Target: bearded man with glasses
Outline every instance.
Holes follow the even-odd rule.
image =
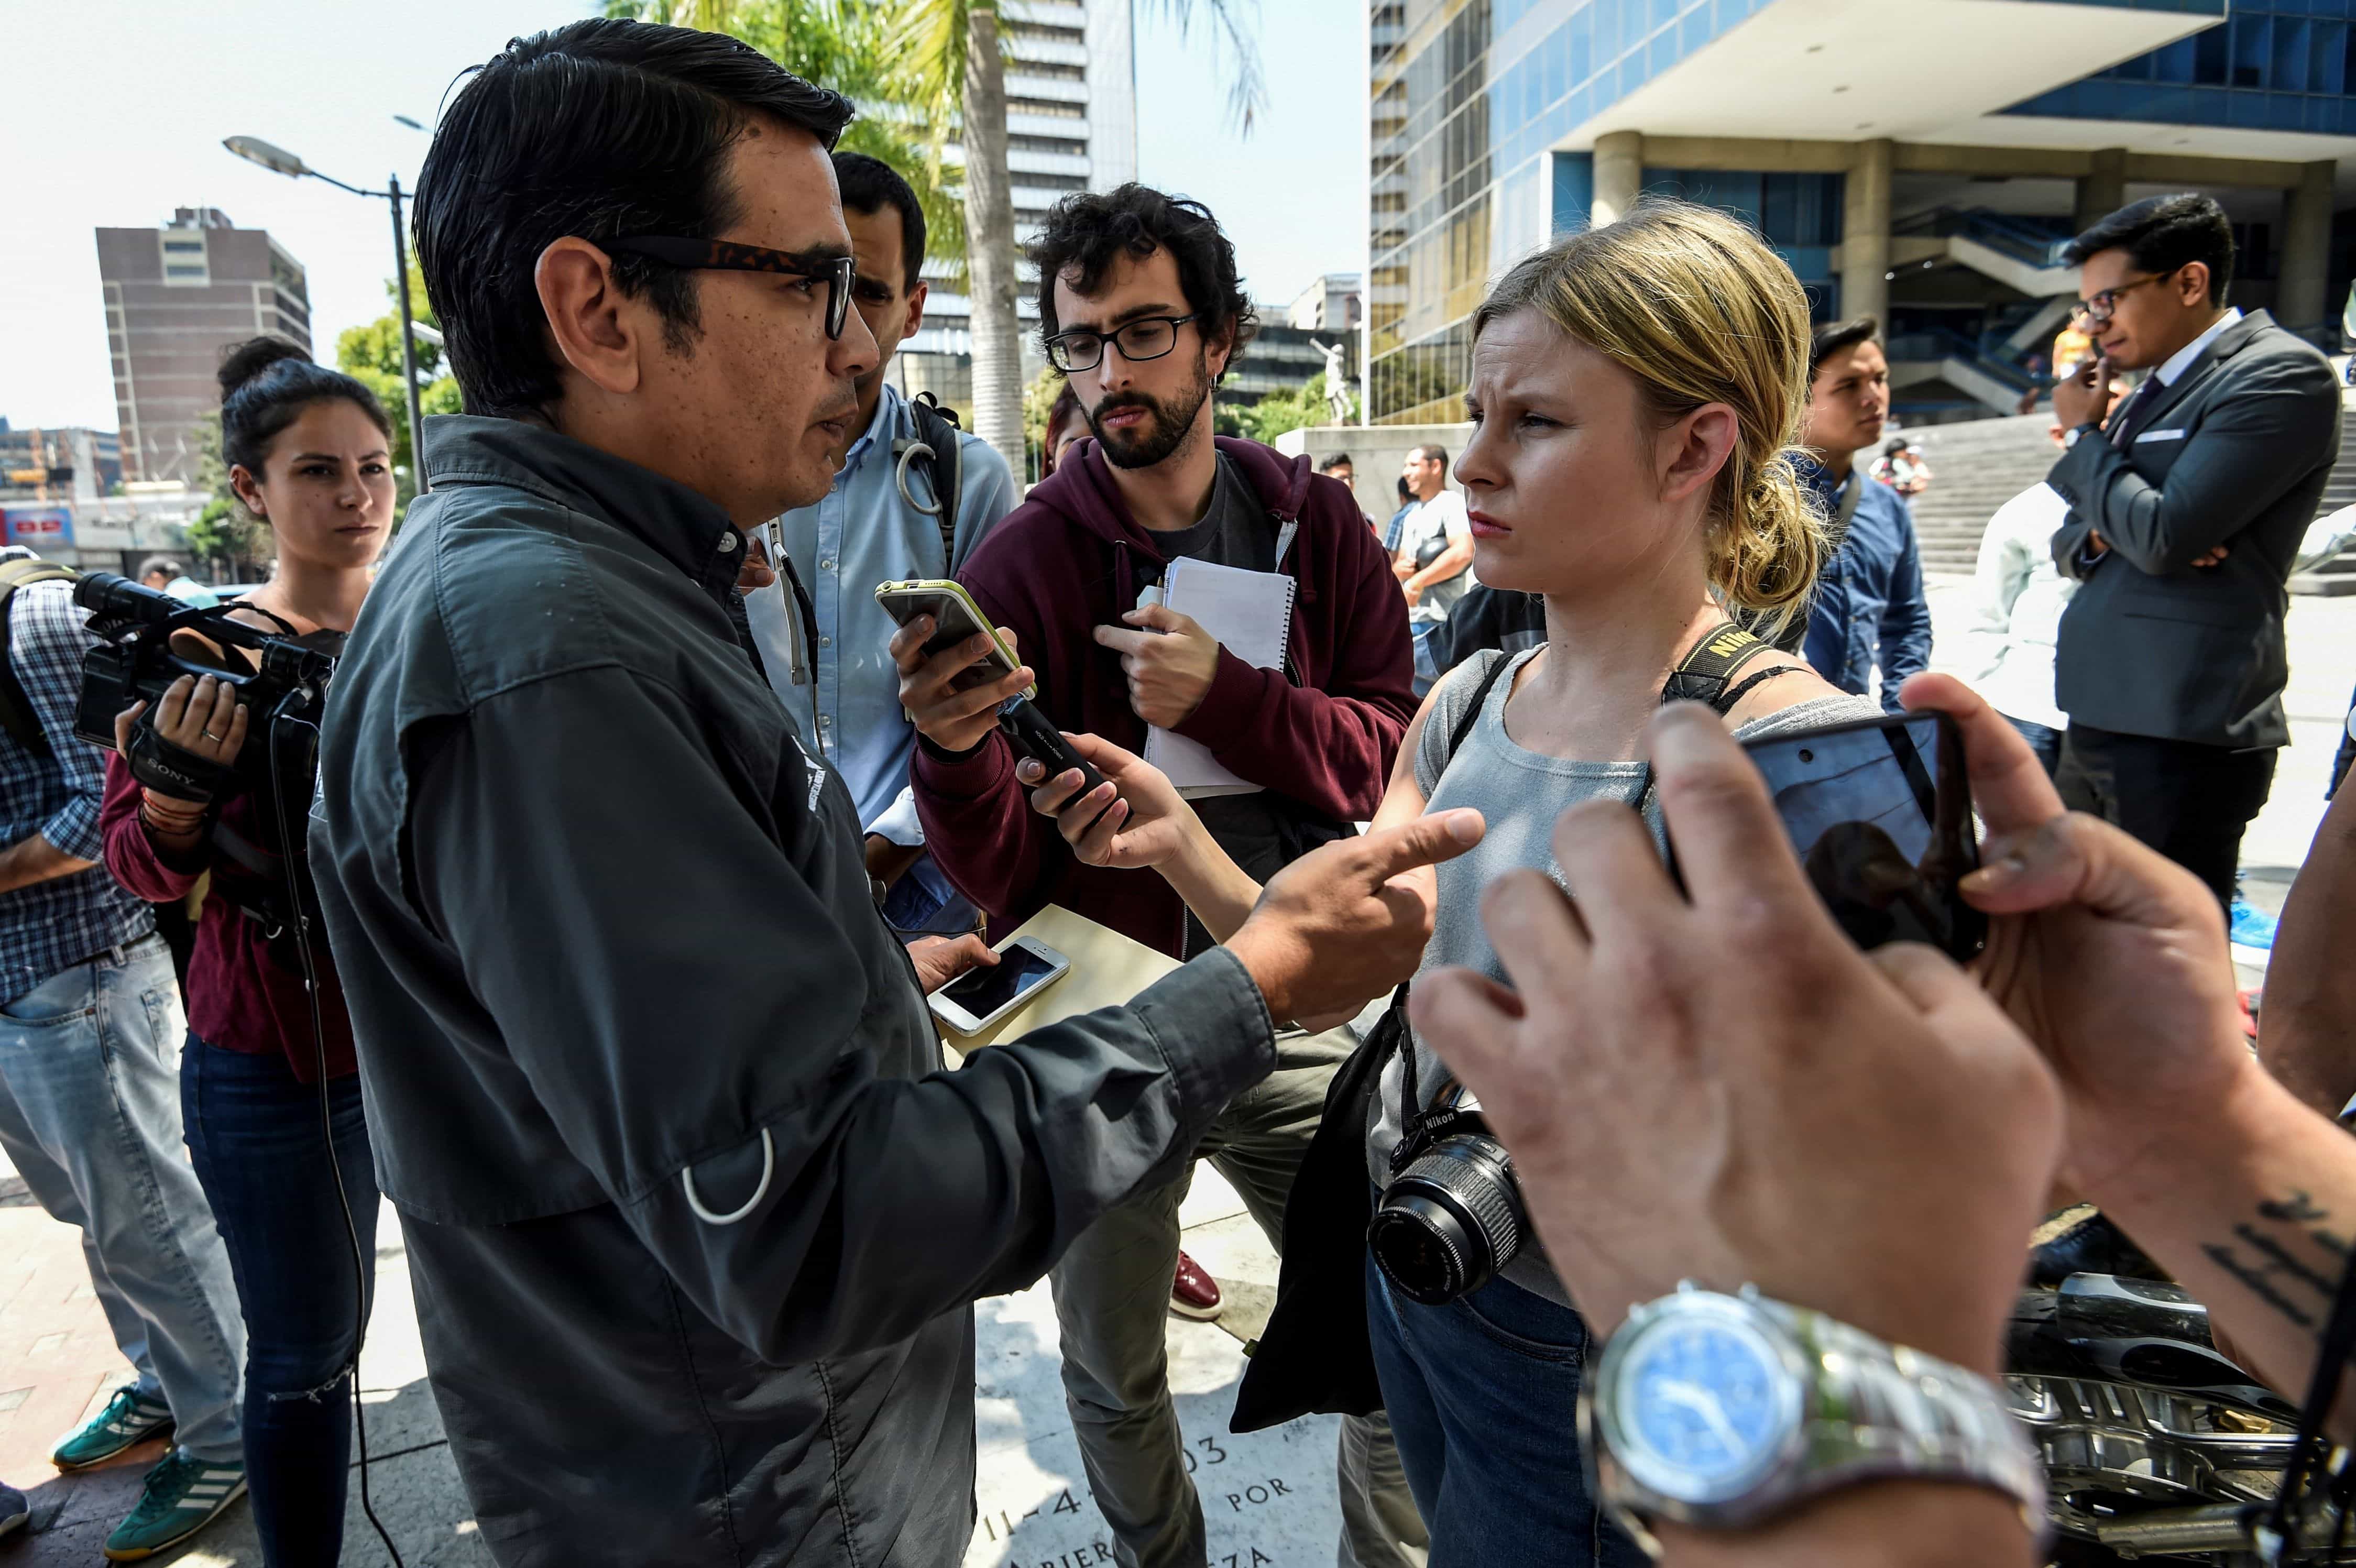
[[[1057,725],[1142,753],[1150,725],[1197,742],[1247,788],[1195,802],[1221,844],[1245,866],[1277,869],[1372,815],[1414,705],[1407,612],[1383,550],[1344,485],[1255,442],[1214,437],[1214,389],[1248,345],[1255,324],[1229,242],[1205,208],[1135,184],[1060,201],[1033,247],[1044,350],[1066,380],[1091,429],[968,560],[958,577],[1032,669],[964,691],[956,682],[977,656],[963,647],[926,660],[922,621],[895,641],[903,701],[921,736],[911,772],[926,837],[941,866],[1001,929],[1053,902],[1178,958],[1214,943],[1162,879],[1078,861],[1050,818],[1033,812],[993,708],[1036,678],[1041,705]],[[1185,1272],[1177,1218],[1192,1161],[1092,1225],[1053,1273],[1067,1399],[1092,1487],[1126,1568],[1203,1568],[1205,1529],[1167,1384],[1165,1307],[1201,1316],[1216,1306],[1215,1286]],[[1280,1032],[1277,1073],[1230,1102],[1193,1152],[1218,1165],[1277,1245],[1292,1178],[1317,1129],[1328,1083],[1355,1041],[1345,1029]],[[1153,592],[1180,557],[1295,580],[1282,666],[1257,669]],[[1385,1425],[1353,1417],[1343,1433],[1344,1560],[1392,1564],[1423,1538]]]
[[[2067,258],[2083,270],[2078,320],[2099,353],[2092,363],[2061,370],[2053,407],[2070,445],[2047,480],[2071,505],[2052,548],[2060,572],[2082,584],[2061,620],[2056,654],[2057,702],[2069,719],[2057,779],[2067,805],[2103,816],[2200,875],[2224,906],[2231,901],[2244,829],[2267,800],[2277,749],[2289,740],[2285,718],[2286,579],[2338,454],[2340,435],[2340,393],[2326,357],[2260,310],[2245,313],[2226,304],[2235,252],[2226,214],[2210,197],[2184,193],[2131,203],[2075,239]],[[2111,378],[2119,370],[2151,373],[2114,407]]]

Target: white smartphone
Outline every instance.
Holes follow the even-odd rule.
[[[974,969],[927,997],[933,1013],[956,1034],[969,1036],[987,1030],[1070,971],[1071,960],[1036,940],[1025,937],[1013,940],[999,949],[1000,961],[996,966]]]

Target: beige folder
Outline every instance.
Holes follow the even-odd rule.
[[[944,1026],[940,1033],[954,1064],[966,1053],[1075,1015],[1125,1004],[1159,979],[1179,967],[1179,961],[1062,908],[1048,905],[1007,938],[1031,936],[1071,960],[1070,971],[996,1025],[975,1036],[960,1036]]]

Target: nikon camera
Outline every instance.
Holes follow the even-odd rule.
[[[1394,1286],[1412,1299],[1430,1305],[1442,1305],[1482,1288],[1519,1252],[1531,1230],[1508,1154],[1490,1133],[1476,1101],[1460,1082],[1445,1090],[1431,1110],[1415,1117],[1392,1165],[1394,1176],[1383,1192],[1366,1234],[1372,1256]]]

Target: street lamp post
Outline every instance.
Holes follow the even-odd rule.
[[[289,177],[315,177],[355,195],[390,200],[402,328],[404,392],[411,445],[412,478],[418,494],[428,490],[423,455],[421,406],[417,383],[415,341],[417,334],[407,276],[407,253],[402,211],[402,192],[397,176],[390,177],[388,190],[370,191],[353,187],[308,166],[298,156],[255,137],[240,135],[224,138],[225,148],[239,156]]]

